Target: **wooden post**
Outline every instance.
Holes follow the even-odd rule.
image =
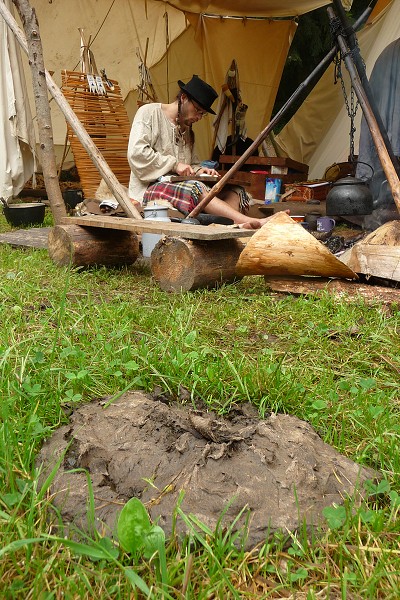
[[[135,207],[126,193],[125,189],[117,179],[100,152],[78,119],[67,101],[47,70],[44,70],[47,87],[68,122],[98,170],[120,204],[127,214],[129,216],[136,219],[143,219],[139,212]],[[28,44],[22,31],[11,14],[7,9],[2,1],[0,1],[0,14],[4,19],[8,26],[14,34],[18,42],[28,56]],[[22,0],[28,4],[28,0]],[[18,2],[21,0],[12,0]]]
[[[65,204],[63,200],[59,184],[54,148],[51,116],[46,83],[42,47],[35,10],[30,7],[28,0],[13,0],[18,11],[25,30],[27,42],[29,62],[31,68],[39,137],[41,162],[43,170],[43,176],[51,210],[56,224],[60,222],[67,214]]]

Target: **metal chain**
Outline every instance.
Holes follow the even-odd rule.
[[[335,85],[339,79],[340,81],[347,113],[350,119],[350,128],[349,135],[350,139],[349,158],[349,162],[354,162],[354,135],[356,131],[356,128],[354,124],[357,111],[359,106],[359,102],[352,86],[351,85],[350,100],[346,88],[342,72],[341,65],[345,57],[340,50],[334,59],[335,69]],[[340,23],[339,19],[331,21],[331,32],[334,39],[336,39],[336,35],[340,33]],[[350,56],[354,51],[349,51]],[[357,40],[356,43],[358,45]]]

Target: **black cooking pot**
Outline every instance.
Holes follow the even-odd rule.
[[[367,182],[352,176],[347,176],[334,182],[331,189],[328,193],[326,199],[326,214],[330,216],[335,215],[364,215],[371,214],[373,209],[373,199],[372,194],[367,185]]]
[[[17,204],[3,205],[4,216],[9,224],[14,227],[21,227],[42,224],[45,216],[45,204],[41,203],[23,203],[21,204]]]

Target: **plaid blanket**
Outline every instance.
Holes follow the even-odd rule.
[[[175,208],[183,214],[189,214],[199,203],[203,195],[207,193],[210,188],[201,181],[187,181],[174,183],[166,182],[156,182],[148,186],[143,197],[143,206],[152,201],[166,200]],[[249,210],[250,198],[243,188],[239,186],[228,186],[223,187],[223,190],[234,190],[239,196],[239,210],[244,214]]]

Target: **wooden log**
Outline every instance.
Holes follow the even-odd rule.
[[[71,225],[58,225],[50,230],[48,240],[48,250],[51,260],[61,266],[88,266],[97,265],[114,266],[131,264],[135,262],[139,253],[139,241],[137,235],[132,232],[108,229],[94,228],[87,229],[73,224]]]
[[[162,290],[170,292],[177,292],[190,291],[200,288],[211,288],[223,283],[231,283],[241,279],[236,273],[236,264],[239,256],[244,247],[243,243],[237,239],[218,240],[205,242],[179,238],[165,237],[157,243],[151,254],[151,272]]]
[[[358,242],[341,256],[341,260],[353,270],[357,273],[365,274],[368,277],[372,276],[395,281],[400,281],[400,220],[394,220],[384,224]]]
[[[240,255],[237,265],[237,274],[242,275],[303,275],[357,279],[357,275],[337,258],[320,242],[300,225],[283,212],[278,212],[272,216],[266,224],[255,232]]]

